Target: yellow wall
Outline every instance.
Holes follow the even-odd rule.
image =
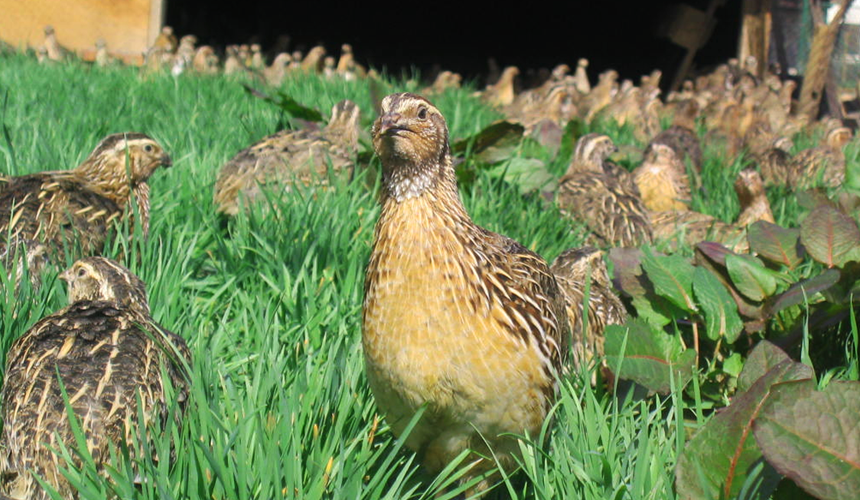
[[[111,53],[132,60],[139,60],[140,56],[158,35],[163,19],[163,0],[0,0],[0,39],[15,46],[37,47],[43,43],[45,25],[53,25],[61,44],[73,50],[86,59],[91,59],[94,53],[94,46],[97,39],[104,38]]]

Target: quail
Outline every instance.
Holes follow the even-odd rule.
[[[672,147],[661,143],[651,143],[645,151],[642,164],[633,171],[633,177],[645,207],[652,211],[687,210],[691,194],[690,185],[685,166]]]
[[[52,26],[49,25],[44,28],[45,39],[43,45],[47,59],[54,61],[64,61],[70,56],[71,51],[59,43],[55,30]]]
[[[651,229],[647,211],[628,172],[606,160],[617,148],[608,136],[592,133],[581,137],[576,144],[573,157],[566,174],[560,179],[556,202],[562,213],[570,218],[584,222],[600,241],[608,245],[637,246],[651,242]]]
[[[569,318],[571,323],[572,340],[571,347],[574,365],[587,366],[597,357],[602,357],[604,353],[604,330],[607,325],[624,323],[628,315],[619,297],[613,292],[611,282],[603,257],[603,252],[594,247],[587,246],[566,250],[555,259],[550,267],[564,295]],[[586,304],[586,286],[589,290]]]
[[[650,213],[655,240],[670,240],[680,233],[687,245],[692,246],[707,239],[728,245],[736,251],[741,253],[748,251],[748,243],[745,237],[746,227],[755,222],[761,220],[773,223],[774,219],[761,176],[756,170],[748,168],[739,173],[734,186],[741,208],[741,212],[736,222],[732,224],[721,221],[709,215],[689,210],[681,211],[656,211]]]
[[[172,54],[177,50],[178,42],[173,30],[172,26],[163,26],[153,43],[152,48],[153,48]]]
[[[37,241],[20,238],[15,238],[0,249],[0,260],[6,272],[6,283],[14,287],[16,296],[18,296],[22,281],[26,273],[32,292],[41,289],[42,279],[42,271],[49,261],[47,247]],[[0,291],[4,288],[0,281]]]
[[[346,172],[350,177],[358,145],[360,108],[351,101],[345,100],[335,105],[328,125],[321,130],[310,129],[284,130],[264,138],[238,153],[221,168],[215,187],[214,200],[220,213],[235,215],[239,212],[240,201],[246,205],[261,197],[263,187],[270,189],[275,186],[288,190],[296,180],[306,185],[314,183],[325,183],[329,165],[333,172]]]
[[[83,255],[98,254],[102,249],[114,220],[124,217],[139,225],[144,236],[148,235],[150,203],[148,179],[157,168],[172,166],[171,159],[157,142],[145,134],[129,132],[110,135],[104,138],[79,166],[71,170],[50,171],[0,179],[0,246],[6,245],[7,239],[22,238],[41,242],[62,259],[66,252],[78,246]]]
[[[77,493],[59,470],[68,466],[56,452],[61,444],[75,450],[77,446],[60,383],[85,438],[87,447],[99,472],[111,459],[110,449],[122,442],[128,443],[132,456],[136,453],[131,445],[136,425],[145,426],[156,419],[166,424],[169,403],[165,400],[165,374],[173,388],[180,415],[187,400],[187,376],[184,369],[190,362],[190,353],[183,339],[159,325],[152,319],[143,282],[126,268],[103,257],[89,257],[78,261],[60,276],[69,286],[69,305],[39,321],[12,344],[7,355],[2,397],[3,430],[0,441],[0,493],[16,499],[47,500],[51,496],[36,482],[35,474],[66,498],[77,498]]]
[[[820,184],[830,187],[836,187],[841,185],[845,178],[845,156],[843,150],[844,146],[852,139],[851,129],[847,127],[837,127],[828,131],[824,139],[824,144],[817,147],[811,148],[798,152],[792,159],[788,176],[790,185],[798,189],[804,189]]]
[[[689,159],[694,169],[700,172],[702,164],[702,151],[700,142],[696,133],[695,119],[698,113],[698,103],[694,100],[690,99],[678,103],[675,109],[672,126],[656,135],[651,141],[652,144],[658,143],[667,145],[674,150],[677,157],[682,160]]]
[[[471,220],[460,199],[450,153],[447,124],[441,112],[426,99],[408,92],[386,96],[381,103],[381,114],[372,127],[373,146],[381,160],[383,175],[381,209],[366,274],[363,313],[363,347],[368,380],[378,406],[395,435],[400,435],[421,408],[427,409],[405,440],[408,448],[418,453],[422,464],[431,472],[438,472],[467,448],[483,456],[465,475],[464,482],[492,468],[491,455],[504,467],[511,467],[520,449],[512,434],[537,436],[553,405],[558,375],[565,357],[569,326],[562,294],[544,259],[510,238],[483,229]],[[469,495],[487,490],[492,477],[483,477]]]

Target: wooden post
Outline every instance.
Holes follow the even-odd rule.
[[[846,12],[854,0],[841,0],[838,11],[829,24],[825,22],[821,7],[821,0],[807,0],[814,24],[813,35],[800,95],[798,110],[799,115],[806,118],[808,123],[812,123],[817,119],[823,92],[830,72],[830,62],[838,33]]]
[[[756,76],[762,76],[767,66],[770,43],[770,36],[772,27],[771,0],[744,0],[742,10],[742,26],[740,38],[738,57],[741,62],[745,61],[748,56],[754,56],[757,61]]]

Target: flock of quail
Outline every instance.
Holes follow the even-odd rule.
[[[691,244],[709,237],[742,248],[745,227],[758,220],[774,221],[764,187],[777,183],[793,189],[811,185],[837,186],[846,175],[843,148],[852,133],[838,123],[820,122],[822,145],[791,155],[791,136],[807,126],[791,112],[793,84],[770,72],[757,78],[750,62],[731,61],[660,100],[659,71],[643,77],[638,86],[607,70],[592,87],[582,59],[573,73],[563,64],[547,74],[544,82],[527,91],[516,92],[517,68],[503,70],[499,80],[478,95],[543,141],[575,118],[587,123],[609,119],[630,127],[646,146],[641,164],[631,172],[611,161],[618,148],[608,136],[591,132],[579,138],[554,200],[560,213],[589,226],[589,246],[564,251],[551,265],[518,242],[475,225],[461,202],[450,150],[448,126],[441,112],[427,99],[411,92],[388,95],[371,129],[372,143],[382,167],[381,209],[366,274],[361,336],[369,385],[394,434],[401,435],[419,411],[424,413],[405,441],[429,471],[439,472],[465,449],[474,450],[474,465],[464,477],[477,495],[491,487],[493,466],[513,467],[520,447],[512,435],[538,436],[555,402],[559,376],[572,366],[590,365],[602,357],[604,326],[625,322],[627,312],[612,286],[600,248],[641,245],[670,240]],[[3,432],[0,453],[0,494],[12,498],[49,498],[32,477],[37,474],[68,498],[75,495],[58,470],[57,443],[75,446],[65,409],[67,403],[79,420],[96,463],[107,459],[109,444],[128,438],[140,414],[146,421],[164,417],[175,400],[180,411],[185,404],[191,355],[183,339],[157,324],[150,315],[144,284],[124,266],[98,255],[121,224],[135,237],[146,238],[149,225],[149,177],[172,162],[158,142],[139,132],[107,136],[78,168],[0,179],[0,251],[9,274],[6,284],[37,286],[46,260],[85,256],[60,276],[69,286],[69,306],[39,321],[14,342],[8,354],[2,398]],[[352,101],[335,104],[326,127],[280,131],[239,152],[221,168],[214,190],[215,210],[232,217],[267,192],[288,192],[292,184],[322,185],[330,174],[351,176],[359,146],[360,110]],[[743,211],[736,222],[728,223],[689,209],[702,165],[702,140],[718,144],[727,163],[744,154],[752,165],[741,172],[734,186]],[[167,28],[148,54],[146,68],[192,68],[203,73],[218,66],[211,47],[196,48],[188,35],[178,42]],[[331,67],[348,79],[364,73],[350,56],[342,66],[312,50],[306,57],[277,57],[274,64],[322,72]],[[229,49],[224,72],[233,66],[270,75],[257,46],[244,55],[242,48]],[[461,84],[460,76],[445,71],[423,92],[430,96]],[[44,57],[65,54],[45,41]],[[659,124],[669,116],[673,125],[664,131]],[[708,132],[701,137],[696,124],[703,124]]]

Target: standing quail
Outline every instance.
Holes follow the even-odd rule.
[[[512,466],[520,448],[511,434],[538,435],[554,402],[558,375],[564,362],[569,331],[563,296],[544,259],[510,238],[485,230],[471,220],[460,199],[450,153],[447,126],[443,115],[429,101],[413,93],[400,93],[383,98],[380,116],[371,128],[374,148],[381,160],[383,173],[382,205],[366,275],[363,314],[363,346],[368,380],[376,401],[395,435],[401,435],[420,408],[427,409],[406,440],[406,446],[419,454],[420,461],[431,472],[437,473],[467,448],[484,457],[464,475],[465,482],[492,468],[491,455],[504,467]],[[491,477],[484,477],[470,493],[479,493],[489,488]]]

